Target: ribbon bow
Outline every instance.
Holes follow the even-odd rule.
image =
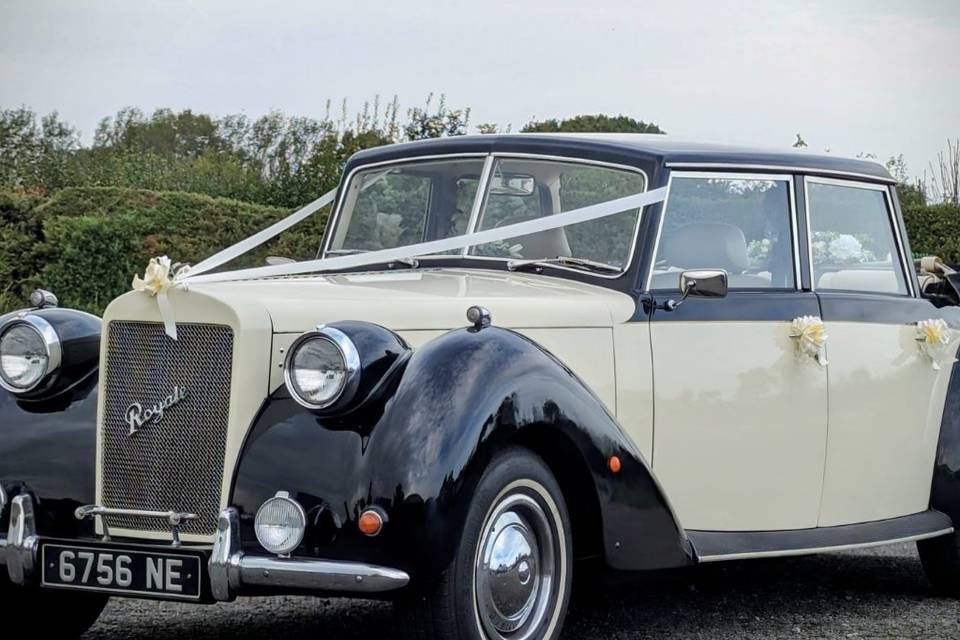
[[[169,290],[181,286],[181,281],[191,268],[187,265],[171,264],[170,260],[166,255],[150,259],[143,278],[135,275],[132,282],[132,288],[136,291],[143,292],[156,298],[166,334],[173,340],[178,340],[175,316],[167,295]]]

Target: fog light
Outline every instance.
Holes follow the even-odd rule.
[[[302,506],[290,497],[288,492],[278,492],[274,497],[264,502],[258,511],[255,522],[255,533],[260,544],[268,551],[277,555],[288,555],[297,548],[303,539],[306,526],[306,514]]]

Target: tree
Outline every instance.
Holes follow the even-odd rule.
[[[612,116],[599,114],[595,115],[582,115],[563,120],[551,119],[540,121],[531,121],[521,129],[525,132],[553,133],[558,132],[584,132],[641,133],[662,134],[667,133],[657,125],[638,120],[624,115]]]
[[[956,206],[960,205],[960,137],[955,141],[947,140],[947,147],[946,152],[940,152],[936,163],[931,163],[930,169],[932,175],[930,183],[933,199],[939,202]]]

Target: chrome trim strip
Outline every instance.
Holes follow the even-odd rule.
[[[59,335],[51,324],[43,318],[30,313],[20,313],[0,326],[0,338],[8,330],[18,324],[26,324],[38,333],[44,343],[44,347],[48,360],[45,372],[34,384],[28,387],[20,388],[8,383],[0,373],[0,387],[16,395],[27,393],[35,389],[48,380],[59,370],[62,362],[62,348]]]
[[[813,269],[812,242],[812,229],[809,193],[809,184],[811,183],[862,189],[883,192],[888,221],[892,229],[900,260],[900,266],[909,294],[895,293],[889,293],[885,295],[917,298],[915,283],[916,277],[911,268],[912,262],[907,259],[900,231],[900,226],[895,216],[895,210],[888,186],[861,182],[853,180],[823,178],[804,176],[804,187],[807,229],[809,274],[811,283],[811,290],[816,290],[816,285]],[[873,293],[868,291],[861,291],[858,293]]]
[[[667,195],[662,204],[662,208],[653,250],[648,262],[648,273],[643,292],[650,293],[656,258],[659,248],[664,221],[669,209],[669,201],[674,177],[700,179],[765,180],[787,182],[789,191],[789,200],[792,234],[792,249],[795,274],[794,290],[799,291],[802,287],[802,283],[799,253],[800,249],[799,244],[798,215],[794,182],[792,174],[770,174],[748,173],[701,171],[671,171],[667,184]]]
[[[208,565],[212,595],[219,601],[232,601],[248,586],[265,587],[279,590],[310,590],[361,593],[380,593],[400,589],[409,583],[409,574],[400,570],[361,563],[297,558],[282,558],[245,555],[241,549],[238,511],[234,508],[228,508],[220,513],[215,541]]]
[[[471,210],[466,230],[467,235],[475,232],[485,200],[485,196],[492,173],[495,162],[495,157],[491,154],[486,157],[480,179],[477,186],[477,192]],[[461,257],[467,257],[471,247],[465,247],[460,251]]]
[[[242,585],[253,585],[280,589],[315,590],[360,593],[378,593],[396,590],[409,584],[409,576],[405,572],[394,569],[353,562],[268,557],[246,556],[240,559],[240,580]]]
[[[35,567],[38,544],[33,503],[32,499],[29,495],[23,494],[15,497],[11,504],[10,520],[6,542],[2,549],[6,562],[9,578],[12,583],[20,585],[26,584],[32,577]]]
[[[794,166],[761,164],[710,162],[705,163],[699,162],[668,162],[664,165],[669,168],[686,169],[717,169],[761,171],[769,171],[791,173],[832,175],[841,177],[846,176],[887,184],[897,184],[896,179],[855,172],[819,168],[808,166],[798,165]]]
[[[821,547],[801,548],[772,551],[736,553],[732,554],[704,556],[698,557],[698,562],[704,563],[734,560],[796,556],[856,549],[868,548],[928,539],[950,534],[954,532],[953,526],[941,530],[886,540]]]
[[[5,532],[0,531],[0,565],[6,565],[6,554],[7,538]],[[0,484],[0,517],[1,519],[8,501],[8,497],[1,483]]]

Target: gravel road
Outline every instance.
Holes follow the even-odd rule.
[[[647,638],[669,639],[776,638],[820,637],[831,638],[960,638],[960,602],[934,595],[924,577],[914,546],[908,544],[837,554],[710,565],[687,571],[658,573],[582,586],[575,594],[562,639],[605,640]],[[85,638],[140,640],[235,638],[240,640],[270,637],[286,640],[345,640],[392,637],[391,607],[387,603],[290,597],[243,599],[235,603],[208,607],[136,601],[113,601]]]

